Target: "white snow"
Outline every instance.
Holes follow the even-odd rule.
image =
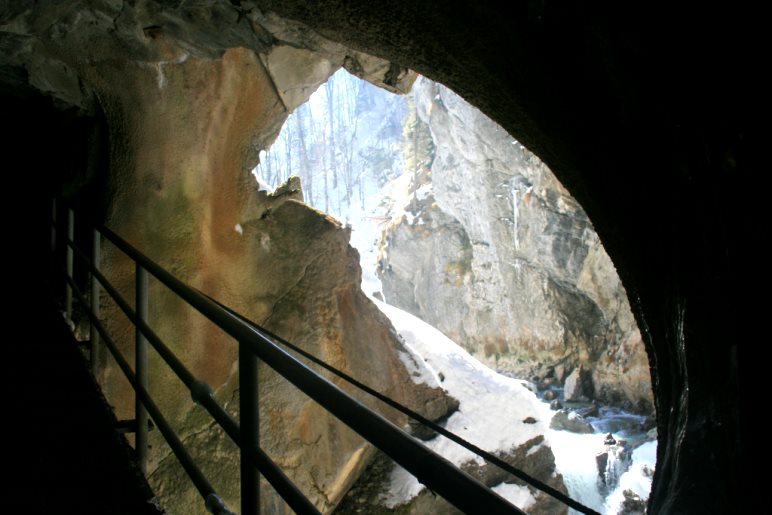
[[[535,503],[536,499],[528,487],[512,484],[503,483],[493,487],[491,489],[522,510],[526,510]]]
[[[431,183],[422,186],[418,188],[415,193],[416,197],[419,201],[425,200],[432,192],[432,187]]]
[[[478,446],[491,452],[510,450],[547,431],[549,414],[534,394],[525,387],[525,382],[500,375],[486,367],[436,329],[417,318],[399,309],[373,299],[381,311],[386,314],[409,348],[422,358],[425,364],[432,369],[434,376],[444,378],[440,384],[461,403],[459,410],[450,417],[445,425],[447,429]],[[400,467],[396,467],[392,474],[386,505],[390,507],[401,505],[420,492],[424,488],[414,477]],[[438,437],[426,443],[428,447],[458,465],[471,460],[483,463],[482,459],[459,445],[442,437]],[[522,421],[530,416],[537,420],[535,424],[527,424]]]

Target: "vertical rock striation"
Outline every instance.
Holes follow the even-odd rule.
[[[499,370],[544,377],[551,368],[561,383],[581,366],[591,372],[589,392],[594,391],[594,398],[648,412],[653,409],[648,359],[618,275],[583,210],[542,163],[491,120],[443,86],[421,78],[414,89],[421,118],[429,125],[437,149],[431,169],[418,182],[431,183],[431,194],[417,195],[407,209],[410,216],[401,217],[384,231],[380,272],[386,299],[441,329],[444,333]]]

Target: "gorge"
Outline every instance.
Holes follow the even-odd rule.
[[[387,302],[379,305],[407,341],[447,387],[458,382],[457,391],[475,390],[476,378],[449,364],[440,372],[435,367],[449,351],[437,351],[429,340],[417,346],[413,335],[428,332],[390,306],[398,307],[442,330],[435,338],[445,340],[447,336],[499,372],[533,381],[530,387],[555,403],[591,402],[594,408],[580,407],[604,433],[622,431],[629,452],[645,440],[644,433],[654,425],[647,359],[625,293],[585,214],[544,165],[488,118],[441,85],[420,76],[409,93],[396,96],[340,71],[312,95],[307,105],[290,115],[279,137],[254,172],[260,187],[272,191],[296,172],[293,188],[312,183],[315,193],[305,193],[305,201],[330,214],[352,229],[352,244],[360,253],[363,292]],[[595,453],[603,450],[597,439],[563,435],[559,430],[595,431],[581,416],[571,424],[563,420],[569,411],[560,411],[554,419],[546,404],[508,408],[508,402],[484,389],[471,396],[450,391],[466,423],[453,414],[446,424],[467,433],[471,418],[517,440],[520,429],[501,427],[500,413],[534,411],[534,425],[525,433],[556,441],[564,454],[556,457],[569,473],[569,493],[589,499],[593,509],[615,514],[617,509],[604,506],[607,493],[599,492]],[[384,510],[383,498],[390,479],[366,476],[367,501],[360,499],[357,509],[369,512]],[[532,203],[513,213],[512,183],[518,180],[538,185]],[[494,430],[471,432],[481,448],[516,455]],[[619,413],[615,421],[598,418],[598,403],[603,413],[611,413],[610,404],[640,412],[641,417]],[[587,449],[585,463],[561,442],[566,438]],[[510,350],[500,353],[489,352],[491,336],[511,345]],[[444,512],[414,499],[412,508],[399,509]],[[531,505],[530,513],[555,512],[556,505]],[[542,334],[540,353],[532,350],[533,333]],[[534,476],[548,477],[548,458]],[[442,211],[440,204],[463,218],[464,223]],[[477,231],[474,249],[465,228]],[[536,284],[553,284],[547,295]],[[469,335],[455,329],[457,325],[471,328]],[[537,471],[522,461],[515,461],[516,466]],[[440,438],[426,443],[443,449]],[[513,244],[516,223],[522,233]],[[627,470],[629,463],[620,466],[619,476]],[[524,198],[528,204],[533,185]],[[483,369],[476,361],[471,370]],[[649,490],[638,493],[646,500]],[[551,442],[541,446],[547,453]]]

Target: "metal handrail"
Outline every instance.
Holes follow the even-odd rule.
[[[458,444],[489,462],[556,499],[571,508],[588,515],[601,515],[597,512],[547,484],[514,467],[499,457],[475,445],[411,409],[379,392],[371,387],[332,366],[315,356],[262,327],[230,308],[213,299],[216,303],[261,333],[323,368],[364,392],[376,398],[380,401],[397,410],[430,429]]]
[[[172,428],[159,409],[146,389],[139,381],[128,363],[109,335],[101,322],[89,309],[85,311],[91,323],[100,334],[102,341],[111,353],[122,371],[134,389],[138,398],[146,409],[178,460],[205,501],[210,512],[219,515],[233,515],[217,494],[215,490],[197,466]],[[77,300],[83,305],[87,305],[86,299],[73,279],[68,276],[66,280]]]
[[[260,448],[244,446],[249,436],[242,433],[241,427],[213,397],[211,387],[206,383],[196,378],[164,343],[146,322],[144,318],[137,313],[94,264],[89,261],[85,253],[73,242],[68,239],[67,244],[85,263],[93,275],[124,313],[188,389],[194,402],[202,406],[225,431],[232,440],[246,453],[250,463],[258,469],[288,504],[298,513],[319,513],[315,507],[297,488],[276,464]],[[90,310],[85,310],[92,321],[95,317]],[[185,468],[197,468],[191,460]],[[85,301],[82,297],[78,299],[85,306]],[[68,277],[68,283],[72,286],[72,280]],[[243,390],[241,395],[247,395]],[[143,458],[140,452],[139,459]],[[202,491],[202,496],[207,497]]]
[[[242,370],[242,362],[257,357],[414,475],[425,485],[463,511],[493,513],[524,513],[487,487],[432,451],[379,414],[373,411],[279,347],[256,326],[233,311],[179,280],[106,227],[98,226],[93,233],[102,235],[137,264],[138,277],[147,272],[238,341],[241,377],[256,386],[256,361]],[[97,263],[93,263],[73,242],[72,216],[68,216],[68,266],[72,260],[69,249],[73,249],[86,264],[93,278],[101,284],[137,329],[137,342],[146,339],[189,389],[194,400],[204,407],[242,451],[242,499],[246,490],[252,506],[256,504],[258,492],[250,492],[244,481],[244,462],[245,458],[264,475],[282,497],[299,513],[319,513],[316,509],[259,447],[254,439],[257,426],[256,404],[248,409],[242,408],[242,427],[213,399],[209,386],[195,378],[146,323],[142,314],[134,311],[102,274]],[[160,429],[162,425],[156,417],[162,417],[148,395],[144,385],[139,381],[121,355],[119,364],[138,393],[138,397]],[[105,343],[114,355],[117,350],[94,313],[87,309],[87,314]],[[88,305],[72,279],[71,265],[67,270],[68,292],[71,287],[80,303]],[[586,513],[596,513],[561,494],[560,500]],[[197,469],[187,455],[175,453],[179,460],[190,460],[189,464],[183,464],[187,472],[190,464]],[[217,498],[215,492],[199,489],[204,499]],[[244,514],[255,512],[253,508],[243,508]],[[246,425],[253,428],[251,432],[243,431]],[[93,244],[98,246],[99,238],[95,236]],[[554,496],[551,488],[547,487],[547,493]],[[51,245],[55,245],[54,230]],[[221,509],[215,502],[212,508]],[[95,291],[92,282],[92,300]]]
[[[429,488],[463,511],[472,512],[523,514],[521,510],[477,480],[459,469],[453,464],[418,441],[379,414],[374,412],[280,348],[267,338],[197,290],[182,282],[125,241],[110,229],[100,225],[97,229],[120,250],[136,262],[177,295],[238,341],[246,345],[265,363],[416,477]]]

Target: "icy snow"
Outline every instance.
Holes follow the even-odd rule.
[[[608,514],[617,514],[624,499],[623,491],[627,490],[631,490],[643,499],[647,499],[650,494],[652,479],[645,471],[647,468],[650,473],[654,471],[656,460],[656,456],[657,442],[653,441],[644,443],[633,451],[632,460],[633,462],[629,470],[623,474],[620,478],[618,487],[610,494],[606,501],[605,507]]]
[[[528,487],[519,485],[502,483],[502,484],[493,487],[491,489],[500,495],[516,506],[524,510],[526,510],[537,501]]]
[[[549,417],[536,395],[525,387],[525,382],[500,375],[486,367],[436,329],[417,318],[399,309],[372,298],[383,313],[388,317],[411,351],[420,356],[436,377],[444,377],[441,385],[460,402],[460,409],[448,419],[446,425],[447,429],[474,444],[491,452],[510,450],[547,431]],[[415,478],[403,469],[396,467],[392,473],[390,489],[386,501],[386,506],[393,507],[405,503],[424,488]],[[461,446],[442,437],[438,437],[426,443],[428,447],[457,465],[473,460],[483,464],[483,460]],[[533,424],[526,424],[522,421],[530,416],[538,421]]]

